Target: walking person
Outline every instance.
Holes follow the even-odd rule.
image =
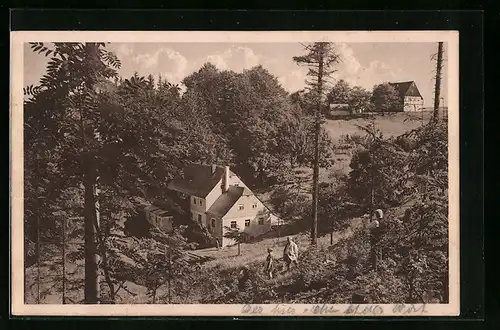
[[[383,231],[384,226],[383,219],[383,210],[379,209],[374,210],[375,220],[370,223],[370,233],[371,253],[371,257],[373,268],[376,269],[378,260],[381,259],[381,249],[379,245]]]
[[[292,263],[293,264],[298,265],[298,247],[295,242],[294,243],[290,235],[287,239],[287,243],[284,249],[283,256],[283,258],[287,266],[287,267],[288,272],[291,268]]]
[[[274,259],[272,254],[273,250],[269,248],[267,251],[268,251],[268,254],[266,259],[265,272],[267,276],[271,279],[273,278],[274,266]]]
[[[220,242],[219,238],[216,238],[216,249],[219,250],[220,248]]]

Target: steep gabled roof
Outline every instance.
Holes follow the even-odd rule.
[[[398,92],[400,97],[403,98],[406,96],[409,96],[422,97],[414,81],[408,81],[404,82],[388,83],[392,86],[395,87]]]
[[[222,178],[224,174],[224,166],[217,166],[214,173],[212,173],[212,165],[196,164],[189,164],[184,170],[184,178],[175,179],[170,181],[167,186],[169,189],[182,192],[189,195],[193,195],[198,197],[205,198],[215,186]],[[231,171],[229,175],[234,174]]]
[[[217,217],[221,218],[227,214],[227,213],[239,199],[239,198],[245,194],[253,194],[248,189],[241,187],[234,186],[230,186],[226,192],[220,195],[218,199],[214,202],[207,212],[208,213]]]

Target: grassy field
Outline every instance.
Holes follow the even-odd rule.
[[[378,114],[361,118],[330,120],[326,120],[324,127],[335,142],[338,142],[341,136],[348,134],[350,135],[363,133],[357,126],[364,126],[368,124],[373,120],[377,128],[381,130],[385,136],[391,136],[403,134],[405,132],[416,128],[429,121],[433,113],[427,110],[426,112],[406,113],[388,113],[384,115]]]

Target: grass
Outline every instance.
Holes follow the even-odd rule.
[[[328,119],[323,126],[330,135],[334,142],[338,142],[341,136],[347,134],[351,135],[361,133],[358,127],[366,125],[373,119],[376,126],[378,128],[387,136],[393,136],[402,134],[407,131],[414,129],[422,125],[422,121],[425,123],[429,121],[433,113],[429,111],[423,111],[425,112],[407,113],[386,113],[385,115],[377,114],[370,117],[356,118],[347,120],[343,119],[334,120]]]

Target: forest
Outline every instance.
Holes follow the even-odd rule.
[[[371,93],[354,87],[342,98],[339,90],[351,88],[343,83],[330,86],[316,83],[300,93],[288,93],[270,72],[260,65],[240,73],[218,69],[209,62],[182,80],[185,90],[161,77],[135,75],[126,78],[119,75],[121,60],[102,43],[31,43],[31,49],[48,59],[47,70],[39,85],[25,87],[24,120],[24,191],[25,273],[34,279],[24,292],[37,290],[35,302],[41,303],[44,295],[59,293],[63,303],[253,303],[287,302],[308,303],[348,303],[360,298],[364,302],[391,303],[448,302],[448,133],[446,121],[435,117],[417,128],[396,136],[385,136],[374,119],[359,128],[359,133],[343,137],[341,142],[333,141],[324,127],[326,100],[343,99],[361,110],[373,107]],[[152,228],[139,235],[132,235],[124,230],[126,222],[137,217],[142,207],[157,200],[172,203],[166,193],[166,183],[180,174],[185,165],[192,163],[227,164],[254,190],[272,190],[270,201],[286,222],[283,232],[309,232],[312,222],[318,237],[351,228],[352,234],[326,246],[313,243],[300,253],[299,268],[270,280],[265,277],[258,260],[249,260],[245,266],[205,266],[189,259],[190,251],[212,242],[206,229],[195,224],[179,226],[169,235]],[[383,237],[376,248],[382,254],[374,266],[370,257],[372,249],[365,226],[352,227],[352,221],[372,212],[374,208],[384,208],[387,221]],[[320,182],[301,193],[287,185],[295,180],[294,171],[299,168],[316,168],[330,173],[329,182]],[[348,148],[351,155],[348,174],[334,171],[335,155],[341,148]],[[53,269],[54,284],[43,291],[39,283],[49,279],[40,275],[40,266]],[[132,292],[131,283],[145,288],[144,293]],[[338,62],[333,55],[329,64],[332,68]],[[293,58],[299,63],[311,59],[304,57]],[[311,207],[311,197],[318,202]]]

